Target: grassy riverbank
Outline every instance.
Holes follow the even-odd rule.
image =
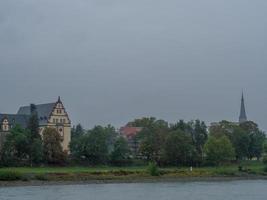
[[[242,163],[243,169],[241,172],[237,164],[217,167],[209,167],[193,168],[192,172],[187,168],[176,168],[172,167],[166,168],[159,168],[159,176],[151,176],[146,166],[138,167],[111,167],[107,166],[91,167],[34,167],[0,168],[0,182],[15,181],[33,181],[60,182],[71,181],[75,182],[88,181],[109,181],[130,182],[146,180],[162,180],[196,178],[200,179],[211,178],[216,178],[231,177],[235,178],[250,177],[250,178],[257,177],[267,177],[267,172],[265,172],[265,167],[262,163],[254,161],[255,162],[246,162]]]

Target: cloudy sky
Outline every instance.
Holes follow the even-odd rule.
[[[241,93],[244,89],[248,118],[259,123],[262,129],[267,131],[267,0],[107,0],[0,0],[0,113],[15,113],[20,105],[26,105],[30,103],[44,103],[54,101],[61,96],[74,124],[80,122],[86,127],[91,127],[98,123],[104,125],[110,123],[118,127],[135,118],[143,116],[153,116],[165,119],[171,122],[181,119],[189,120],[198,118],[210,122],[224,119],[234,121],[238,120]]]

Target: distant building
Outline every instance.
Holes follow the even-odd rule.
[[[10,114],[9,114],[0,114],[0,149],[2,148],[5,141],[6,136],[9,132],[11,128],[12,128],[17,124],[19,124],[22,128],[26,128],[29,119],[29,115]]]
[[[136,136],[142,129],[142,127],[132,127],[127,125],[125,126],[120,128],[119,132],[121,136],[125,138],[128,142],[130,148],[132,152],[136,155],[138,154],[139,143],[138,142],[136,138]]]
[[[246,108],[245,110],[244,96],[242,92],[241,103],[240,114],[239,119],[239,123],[243,123],[247,121]]]
[[[69,147],[68,148],[71,138],[71,122],[69,118],[68,114],[59,96],[57,101],[52,103],[42,104],[36,105],[36,110],[38,115],[39,121],[40,134],[42,135],[43,130],[47,127],[55,128],[59,133],[63,139],[62,144],[63,149],[68,151]],[[0,126],[1,124],[0,131],[0,145],[2,146],[5,139],[5,136],[9,133],[11,128],[17,124],[21,126],[22,128],[26,128],[28,123],[29,117],[30,119],[31,110],[30,106],[24,106],[19,108],[17,114],[0,114]]]
[[[231,123],[234,125],[237,125],[248,121],[246,113],[245,104],[244,95],[242,91],[241,101],[240,112],[240,113],[238,122],[228,122]],[[215,127],[220,125],[220,122],[212,122],[210,125],[210,127]]]

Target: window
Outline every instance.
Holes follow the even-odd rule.
[[[63,119],[63,123],[66,123],[66,121],[67,120]]]
[[[58,123],[58,119],[56,119],[56,123]]]
[[[53,123],[56,123],[56,121],[54,117],[53,119]]]
[[[8,126],[6,125],[4,125],[4,131],[8,131]]]

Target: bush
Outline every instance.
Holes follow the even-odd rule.
[[[0,172],[0,180],[3,181],[11,181],[20,180],[22,179],[22,175],[18,172],[12,171],[8,171],[4,172]]]
[[[36,174],[35,177],[36,180],[45,181],[49,180],[48,179],[45,174]]]
[[[159,176],[160,173],[159,172],[158,165],[157,167],[156,163],[151,162],[150,164],[149,162],[148,169],[148,173],[152,176]]]
[[[267,156],[264,156],[263,159],[263,164],[267,165]]]

